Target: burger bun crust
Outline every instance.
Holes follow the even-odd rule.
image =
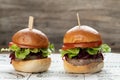
[[[26,60],[21,61],[23,60],[18,61],[16,60],[12,60],[12,64],[15,69],[15,70],[23,72],[42,72],[47,71],[50,66],[51,62],[51,58],[45,58],[43,59],[28,60],[24,61]]]
[[[88,42],[92,42],[101,41],[101,37],[99,33],[94,29],[91,27],[84,25],[80,26],[81,27],[77,26],[76,26],[67,31],[65,35],[64,36],[63,43],[75,43]]]
[[[101,62],[97,62],[86,64],[88,65],[75,66],[69,63],[65,60],[63,61],[64,63],[64,68],[66,72],[71,73],[93,73],[101,71],[102,67],[103,69],[104,62],[103,61]]]
[[[47,36],[42,32],[36,29],[29,30],[29,28],[24,28],[26,29],[23,29],[15,33],[12,38],[12,42],[16,44],[20,47],[23,48],[47,48],[48,46],[49,41],[48,40]]]

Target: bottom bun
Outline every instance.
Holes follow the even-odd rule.
[[[103,61],[99,62],[90,63],[86,65],[81,65],[83,66],[79,65],[81,66],[75,66],[69,63],[65,60],[64,61],[64,68],[66,72],[73,73],[93,73],[98,72],[103,68],[104,64],[104,62]]]
[[[20,61],[12,60],[12,64],[15,69],[15,70],[23,72],[40,72],[47,71],[51,63],[51,58],[46,58],[42,59],[32,60]]]

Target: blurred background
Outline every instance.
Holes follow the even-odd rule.
[[[90,26],[94,28],[101,33],[102,38],[104,43],[106,43],[111,46],[112,50],[112,52],[120,52],[120,7],[120,0],[0,0],[0,48],[4,47],[8,47],[8,44],[11,40],[11,38],[15,32],[24,28],[28,27],[28,20],[29,16],[34,16],[35,18],[34,28],[38,29],[45,33],[48,37],[51,43],[54,43],[56,50],[57,53],[58,51],[58,49],[60,49],[62,45],[64,35],[67,30],[77,25],[76,11],[77,12],[79,12],[81,23],[82,25],[86,25]]]

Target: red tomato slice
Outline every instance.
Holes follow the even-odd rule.
[[[11,46],[16,43],[10,42],[9,41],[9,46]]]
[[[63,50],[66,50],[67,49],[79,47],[84,48],[88,48],[97,47],[101,45],[102,43],[102,41],[97,41],[95,42],[87,42],[75,43],[64,43],[62,47]]]

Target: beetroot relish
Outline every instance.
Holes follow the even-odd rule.
[[[12,61],[13,60],[15,59],[15,55],[13,51],[11,54],[10,52],[9,59],[10,57]],[[9,62],[12,63],[12,62],[13,61]]]

